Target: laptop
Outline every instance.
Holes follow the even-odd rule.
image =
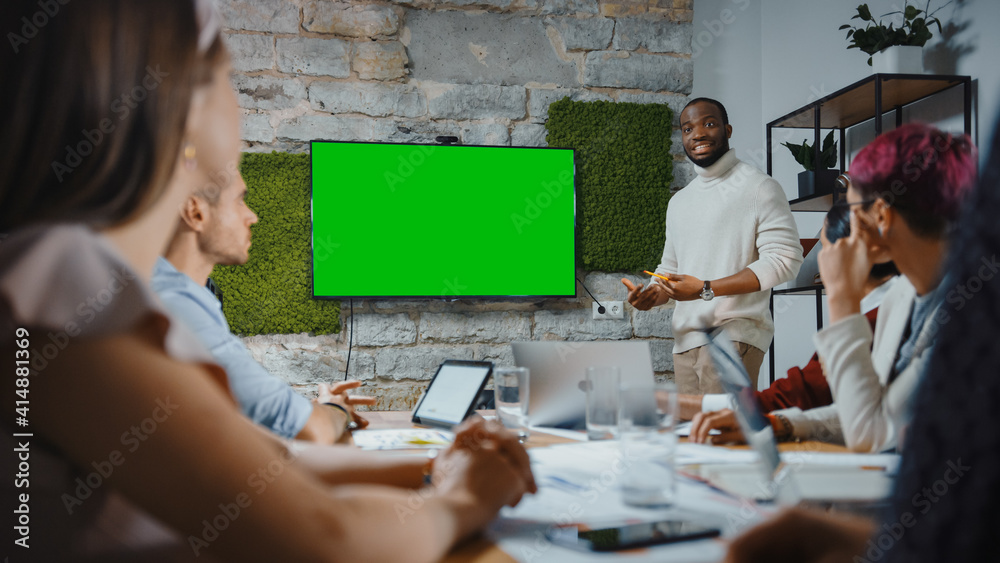
[[[537,426],[550,426],[564,428],[584,428],[586,394],[581,383],[585,380],[586,369],[591,366],[616,366],[620,368],[622,385],[639,384],[651,385],[654,381],[649,344],[645,341],[535,341],[531,342],[513,342],[512,347],[515,364],[520,367],[528,367],[530,374],[530,386],[528,416],[529,424]]]
[[[702,476],[721,488],[742,496],[792,506],[801,502],[820,503],[871,503],[885,500],[892,493],[893,477],[884,471],[865,469],[856,465],[782,464],[772,427],[758,404],[748,375],[734,345],[720,327],[707,332],[710,356],[723,386],[734,398],[736,417],[750,447],[758,453],[760,461],[754,470],[745,464],[701,468]]]

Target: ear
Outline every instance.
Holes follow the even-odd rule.
[[[878,230],[880,234],[880,238],[869,251],[872,253],[873,263],[877,263],[891,259],[887,250],[887,241],[896,223],[899,219],[898,214],[894,208],[882,198],[877,198],[872,205],[871,211],[871,215],[874,225]]]
[[[727,139],[731,138],[732,132],[732,126],[728,123],[725,127],[726,131],[726,135]]]
[[[182,221],[193,231],[199,233],[203,231],[208,220],[208,207],[205,202],[196,196],[192,195],[185,200],[181,207],[180,213]]]

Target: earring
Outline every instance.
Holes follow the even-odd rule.
[[[183,149],[183,153],[185,161],[185,165],[188,170],[194,170],[197,165],[196,156],[196,147],[191,143],[189,142],[185,144]]]
[[[884,238],[884,235],[883,230],[881,226],[878,226],[877,229],[878,233],[880,238]]]

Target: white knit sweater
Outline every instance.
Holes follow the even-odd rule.
[[[711,301],[695,300],[676,303],[672,324],[675,339],[674,354],[708,344],[700,329],[724,325],[732,341],[746,343],[763,350],[768,348],[773,335],[773,324],[768,306],[770,289],[795,277],[804,259],[796,226],[783,190],[774,179],[736,157],[734,149],[730,151],[708,168],[695,167],[698,177],[671,198],[666,215],[666,240],[661,262],[655,272],[691,275],[703,280],[715,280],[735,274],[748,267],[756,274],[762,290],[748,294],[717,297]]]

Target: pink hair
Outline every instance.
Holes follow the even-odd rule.
[[[880,198],[899,210],[907,224],[918,234],[925,236],[943,236],[950,223],[957,219],[964,201],[975,185],[977,176],[976,149],[967,135],[952,136],[926,124],[913,123],[905,125],[881,135],[859,152],[851,164],[850,175],[852,184],[862,195],[865,200]]]

